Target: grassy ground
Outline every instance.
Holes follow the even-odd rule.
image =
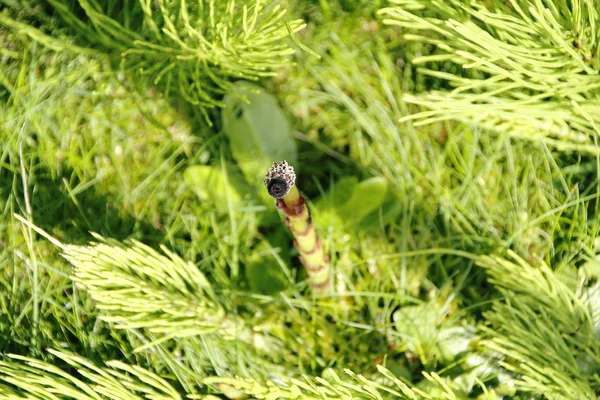
[[[448,82],[418,72],[411,59],[434,51],[431,46],[403,40],[402,28],[383,24],[377,13],[383,2],[282,2],[286,20],[301,19],[308,25],[294,38],[322,58],[300,49],[276,70],[276,76],[259,78],[259,83],[271,94],[290,123],[289,135],[295,142],[299,188],[312,200],[315,226],[327,245],[333,264],[333,295],[312,299],[286,227],[279,222],[274,205],[263,199],[262,182],[239,157],[226,126],[233,110],[197,104],[173,89],[120,71],[118,46],[111,47],[103,35],[90,36],[82,26],[65,23],[53,6],[38,2],[13,4],[0,13],[0,119],[2,146],[0,157],[0,353],[6,363],[8,353],[41,359],[76,374],[75,365],[45,350],[49,348],[75,353],[97,366],[114,359],[156,372],[180,393],[205,393],[230,387],[207,385],[209,376],[254,378],[259,382],[305,374],[329,379],[347,368],[385,386],[395,385],[376,370],[382,364],[421,397],[452,393],[459,398],[539,397],[580,399],[600,390],[597,277],[597,230],[598,158],[588,152],[560,151],[541,139],[528,140],[468,123],[449,120],[420,125],[398,120],[422,109],[403,100],[406,94],[448,89]],[[118,241],[135,239],[156,249],[165,246],[205,274],[214,293],[208,302],[224,313],[227,324],[211,325],[193,290],[174,293],[169,276],[162,280],[119,265],[126,255],[104,269],[69,263],[60,253],[73,254],[33,229],[34,225],[65,245],[84,245],[94,239],[90,231]],[[176,334],[169,341],[151,327],[167,323],[160,311],[144,314],[145,326],[124,308],[115,308],[111,291],[130,278],[144,303],[163,300],[188,307],[193,334]],[[355,204],[343,206],[363,179],[383,177],[386,196],[373,206],[372,192],[359,193]],[[228,177],[224,183],[207,187],[208,178],[190,179],[190,166],[212,165],[211,173]],[[26,393],[26,389],[8,380],[0,393]],[[226,382],[252,395],[259,389],[235,380]],[[78,286],[73,282],[74,272],[89,273]],[[237,181],[244,181],[239,197],[232,196]],[[354,388],[357,397],[370,398],[364,390]],[[1,364],[0,375],[8,377],[8,364]],[[224,92],[208,92],[221,102]],[[262,118],[279,111],[273,105]],[[122,17],[134,24],[139,15]],[[440,71],[455,68],[439,62]]]

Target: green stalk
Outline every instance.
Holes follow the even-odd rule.
[[[290,229],[295,240],[294,245],[300,255],[300,259],[307,272],[314,293],[327,293],[330,288],[330,268],[329,257],[324,251],[320,239],[313,226],[306,202],[295,185],[296,176],[293,168],[285,161],[274,162],[266,174],[265,185],[269,194],[277,200],[276,204],[286,217],[285,223]]]

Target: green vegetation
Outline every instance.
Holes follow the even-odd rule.
[[[468,399],[595,399],[600,391],[600,180],[600,10],[593,0],[377,0],[263,1],[119,0],[0,0],[0,399],[242,399]],[[313,294],[287,229],[263,185],[265,170],[278,159],[296,166],[297,180],[331,264],[331,293]]]

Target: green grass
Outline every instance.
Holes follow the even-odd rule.
[[[418,57],[446,55],[433,31],[425,33],[429,41],[404,40],[412,26],[385,25],[378,11],[389,3],[356,1],[280,2],[287,14],[274,23],[273,41],[239,32],[241,9],[231,13],[222,2],[215,10],[219,28],[206,28],[207,43],[185,42],[168,49],[166,37],[144,30],[172,15],[172,34],[186,38],[182,8],[208,25],[210,13],[194,4],[159,2],[164,7],[149,16],[137,2],[8,2],[0,17],[0,395],[4,398],[100,398],[180,398],[215,394],[235,398],[234,391],[261,398],[388,398],[592,398],[600,389],[598,226],[599,162],[594,129],[600,95],[592,75],[575,69],[570,72],[591,86],[574,88],[569,99],[585,103],[585,112],[569,108],[568,127],[587,138],[583,151],[568,138],[536,136],[513,117],[519,107],[485,125],[474,112],[447,119],[456,108],[451,75],[475,80],[489,72],[458,69],[455,60],[435,61],[424,70]],[[334,293],[313,298],[287,229],[280,223],[275,206],[261,197],[262,181],[248,179],[248,165],[239,165],[225,121],[237,110],[220,109],[240,78],[255,80],[275,97],[291,124],[291,135],[297,146],[298,186],[311,201],[314,223],[332,258]],[[343,208],[359,181],[381,176],[387,188],[384,200],[362,219]],[[227,179],[212,196],[201,196],[184,171],[196,165],[209,165]],[[215,43],[207,63],[184,62],[150,71],[132,67],[188,54],[186,45],[206,50]],[[419,104],[433,98],[446,108],[435,122],[420,124],[433,103]],[[436,11],[437,3],[423,13],[428,19],[461,17],[455,10]],[[236,202],[230,192],[239,179],[251,189]],[[540,105],[558,113],[568,104],[550,97]],[[283,21],[294,21],[291,31],[301,26],[300,18],[308,25],[290,40]],[[505,98],[536,95],[519,89]],[[454,46],[468,45],[449,35],[446,40]],[[369,193],[356,200],[370,207]],[[202,88],[190,96],[190,81]],[[585,68],[597,68],[597,55]],[[151,49],[140,40],[164,47]],[[321,56],[299,49],[296,42]]]

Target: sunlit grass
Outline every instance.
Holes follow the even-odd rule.
[[[211,165],[226,174],[229,169],[240,172],[216,108],[204,107],[134,74],[125,76],[106,46],[76,35],[77,48],[66,45],[81,26],[48,21],[48,14],[27,6],[19,16],[17,7],[2,15],[30,27],[24,30],[0,21],[0,180],[0,359],[0,375],[31,361],[4,357],[7,352],[42,360],[72,373],[82,363],[47,348],[71,352],[105,370],[121,367],[105,363],[114,359],[150,370],[169,382],[163,390],[198,394],[235,387],[249,394],[265,393],[289,378],[312,375],[304,395],[352,393],[364,397],[379,384],[416,398],[453,393],[461,399],[491,393],[499,396],[520,394],[583,397],[600,389],[596,335],[598,327],[598,160],[587,153],[560,151],[542,140],[523,140],[509,132],[451,120],[416,126],[406,117],[423,110],[405,101],[405,95],[429,89],[444,89],[444,83],[419,73],[410,60],[429,49],[403,40],[397,27],[383,25],[375,16],[382,3],[363,8],[342,2],[308,2],[290,7],[291,18],[303,18],[309,26],[295,38],[322,56],[321,60],[299,50],[294,64],[277,69],[278,75],[260,81],[279,101],[293,127],[298,149],[298,183],[312,210],[313,222],[331,257],[333,294],[313,298],[287,231],[277,220],[275,207],[267,207],[255,193],[220,205],[199,197],[183,176],[188,166]],[[188,331],[177,331],[177,321],[144,311],[170,282],[172,270],[183,276],[186,268],[198,268],[210,286],[211,299],[223,320],[206,328],[198,316],[206,293],[170,297]],[[341,217],[327,199],[348,196],[348,176],[359,182],[376,176],[385,179],[388,189],[383,205],[355,224]],[[91,231],[118,242],[134,239],[158,250],[161,244],[186,261],[184,269],[140,247],[136,256],[110,258],[110,248],[76,247],[82,251],[73,256],[64,246],[82,246],[94,239]],[[131,288],[150,297],[136,298],[137,321],[123,300]],[[271,268],[280,292],[255,283],[263,278]],[[0,386],[0,394],[24,391],[25,381]],[[57,42],[32,34],[38,25]],[[365,377],[350,376],[339,382],[345,368]],[[295,382],[288,383],[286,398],[294,398]],[[172,324],[167,334],[159,328],[168,320]],[[129,390],[140,383],[132,372]],[[95,39],[109,40],[95,27]],[[327,377],[333,389],[313,377]],[[150,273],[153,263],[165,276]],[[151,374],[153,390],[162,384]],[[131,267],[133,258],[146,270]],[[44,234],[63,244],[56,247]],[[86,253],[93,262],[79,262]],[[56,383],[79,391],[63,380]],[[390,371],[403,385],[394,384]],[[279,55],[271,66],[281,66]]]

